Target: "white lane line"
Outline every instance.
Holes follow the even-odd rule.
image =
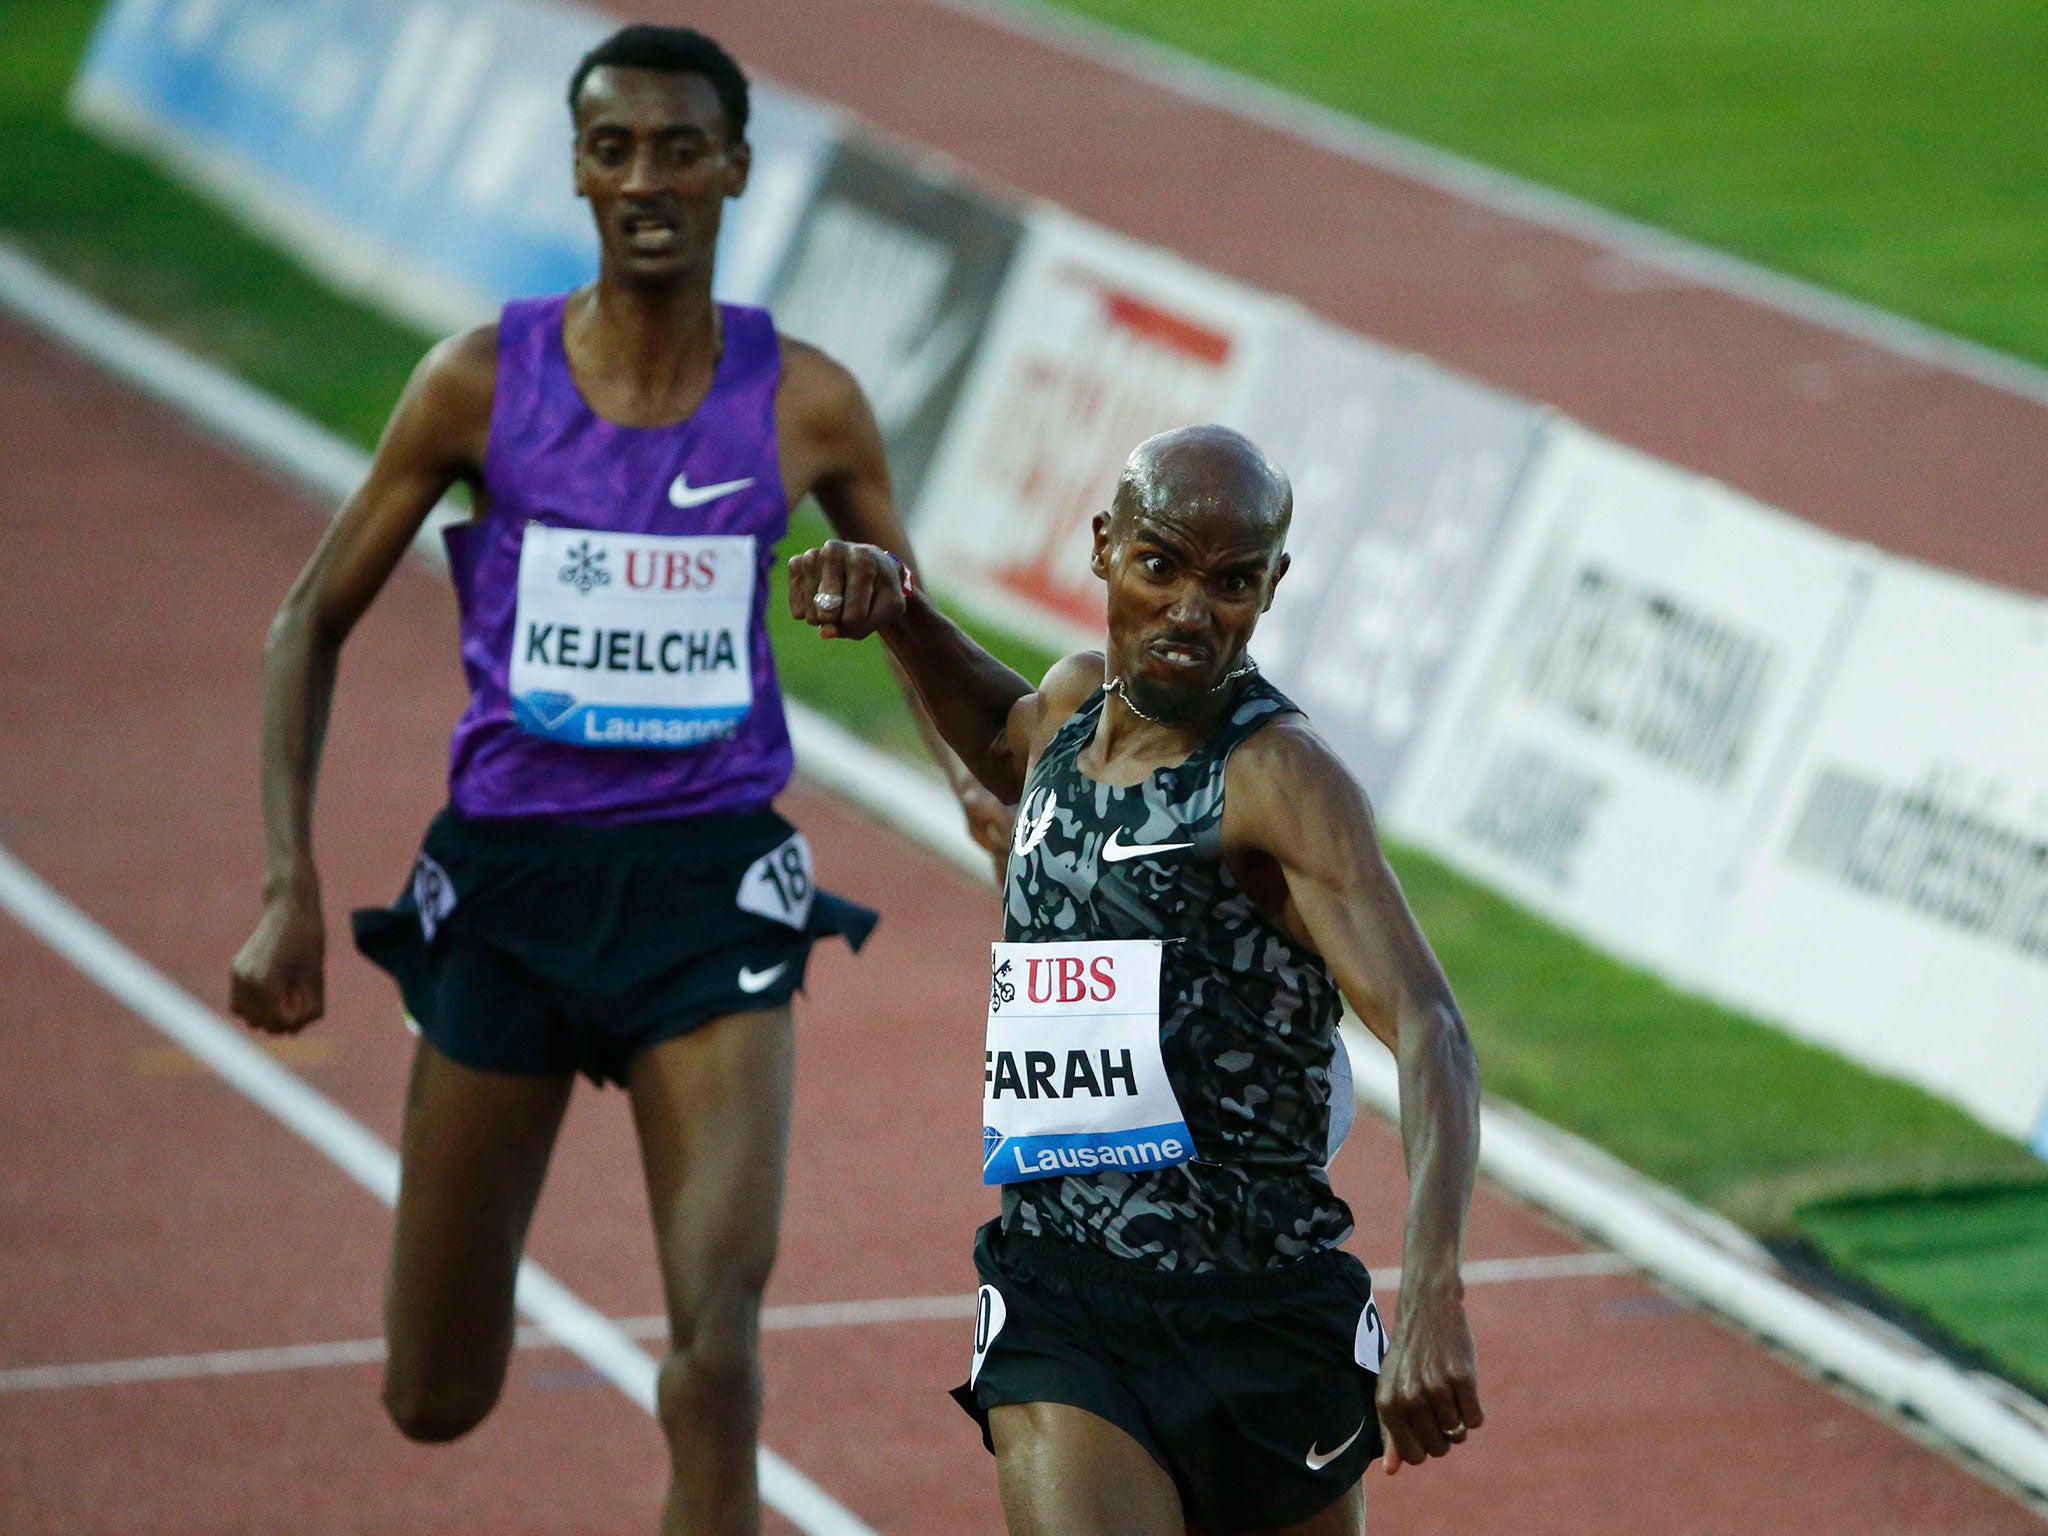
[[[384,1339],[374,1338],[301,1345],[243,1349],[16,1368],[0,1370],[0,1394],[158,1382],[199,1377],[237,1376],[383,1362],[386,1351]]]
[[[1632,1272],[1640,1267],[1624,1254],[1604,1250],[1595,1250],[1582,1253],[1471,1260],[1462,1265],[1461,1277],[1468,1286],[1605,1276]],[[1372,1273],[1376,1285],[1397,1290],[1401,1271],[1397,1268]]]
[[[398,1155],[374,1134],[117,941],[10,854],[0,847],[0,903],[25,927],[111,995],[215,1070],[227,1082],[319,1150],[387,1205],[395,1203],[399,1177]],[[654,1413],[657,1363],[617,1326],[529,1259],[520,1267],[515,1296],[519,1310],[650,1414]],[[871,1529],[768,1447],[758,1449],[762,1499],[812,1536],[875,1536]]]
[[[1632,261],[2031,401],[2048,406],[2048,370],[2025,359],[1645,223],[1578,197],[1388,129],[1172,47],[1037,0],[929,0],[941,7],[1172,93],[1269,128],[1332,153],[1437,189],[1461,200],[1585,241]]]
[[[372,1338],[322,1343],[0,1369],[0,1394],[301,1370],[383,1362],[385,1340]],[[766,1331],[881,1325],[920,1321],[966,1321],[976,1314],[977,1297],[971,1293],[782,1305],[763,1308],[760,1326]],[[1559,1280],[1627,1273],[1638,1267],[1623,1255],[1604,1251],[1468,1261],[1461,1272],[1468,1286]],[[614,1326],[629,1339],[665,1343],[668,1333],[667,1318],[659,1314],[615,1319]],[[520,1349],[562,1348],[561,1341],[544,1327],[526,1325],[517,1330],[514,1341]],[[1398,1266],[1372,1270],[1375,1285],[1383,1295],[1397,1292],[1401,1273]]]

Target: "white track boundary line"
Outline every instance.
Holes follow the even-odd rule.
[[[1599,246],[1618,257],[1650,267],[2022,398],[2048,406],[2048,370],[2009,353],[1647,224],[1596,204],[1378,125],[1161,43],[1036,0],[928,0],[931,4],[1301,140],[1324,150],[1428,186],[1468,202]]]
[[[1867,1396],[1911,1417],[2037,1495],[2048,1495],[2048,1432],[1975,1379],[1869,1316],[1817,1300],[1786,1281],[1756,1245],[1580,1141],[1504,1106],[1489,1105],[1482,1113],[1482,1167],[1493,1180],[1638,1263],[1649,1274]],[[294,453],[314,435],[328,438],[327,465],[336,451],[361,455],[315,425],[198,358],[186,355],[63,282],[0,241],[0,303],[266,463],[277,465],[315,493],[328,494],[319,463],[294,470]],[[988,880],[989,866],[962,828],[945,789],[807,710],[791,705],[791,723],[803,769],[968,874]],[[1389,1114],[1396,1110],[1395,1069],[1383,1050],[1354,1029],[1351,1047],[1360,1101]],[[592,1330],[566,1342],[604,1354],[596,1335],[622,1342],[650,1372],[653,1366],[604,1319],[563,1293],[563,1299],[586,1313]],[[231,1035],[262,1068],[291,1076],[251,1044]],[[146,369],[130,360],[143,352],[152,360]]]
[[[234,1088],[317,1149],[387,1205],[395,1204],[399,1183],[399,1156],[373,1133],[112,937],[7,851],[0,847],[0,901],[28,930],[120,1002],[212,1068]],[[529,1259],[519,1269],[515,1295],[518,1309],[648,1413],[654,1414],[658,1364],[617,1326]],[[765,1445],[758,1448],[758,1469],[762,1499],[812,1536],[875,1536],[874,1531]]]
[[[384,1338],[360,1339],[0,1369],[0,1395],[213,1377],[228,1377],[382,1363],[387,1352]],[[938,1321],[959,1322],[974,1318],[978,1299],[972,1292],[947,1295],[779,1305],[763,1308],[759,1322],[765,1332]],[[1593,1251],[1467,1262],[1462,1275],[1468,1285],[1557,1281],[1635,1272],[1635,1263],[1616,1253]],[[659,1314],[615,1319],[616,1327],[631,1340],[665,1342],[669,1334],[667,1318]],[[561,1342],[543,1328],[527,1325],[515,1331],[516,1347],[530,1350],[561,1349]],[[1377,1288],[1390,1293],[1399,1288],[1398,1267],[1372,1270]]]

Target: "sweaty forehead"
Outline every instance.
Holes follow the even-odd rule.
[[[713,83],[703,75],[606,64],[590,71],[577,97],[576,123],[583,131],[602,123],[648,131],[694,127],[722,140],[726,123],[722,104]]]
[[[1142,505],[1120,498],[1112,517],[1124,539],[1154,538],[1184,549],[1202,560],[1263,560],[1278,552],[1285,526],[1256,505],[1237,500],[1197,496]]]

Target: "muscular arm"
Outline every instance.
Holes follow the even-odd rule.
[[[915,572],[914,555],[893,498],[882,436],[867,400],[850,373],[817,349],[784,337],[784,371],[777,407],[786,486],[792,506],[805,494],[814,495],[836,533],[845,540],[887,550]],[[921,738],[962,802],[975,839],[999,859],[1008,841],[1008,816],[1004,806],[975,785],[976,775],[955,755],[893,651],[889,660]]]
[[[1398,1058],[1401,1088],[1401,1128],[1410,1184],[1397,1324],[1377,1399],[1389,1436],[1388,1470],[1443,1454],[1482,1420],[1459,1265],[1478,1152],[1479,1081],[1472,1045],[1448,984],[1385,859],[1366,798],[1333,753],[1298,720],[1280,720],[1249,738],[1229,761],[1223,833],[1227,855],[1249,874],[1246,882],[1286,927],[1324,957],[1353,1011]]]
[[[230,1000],[233,1010],[256,1028],[292,1032],[319,1018],[323,1008],[324,932],[311,836],[314,792],[342,643],[380,590],[438,500],[459,479],[478,480],[488,428],[495,367],[495,327],[484,327],[442,343],[419,365],[394,411],[364,483],[342,508],[285,598],[268,634],[263,668],[260,773],[266,849],[262,920],[233,963]]]

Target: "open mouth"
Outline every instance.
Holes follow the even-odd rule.
[[[638,254],[664,254],[674,249],[680,241],[680,231],[675,221],[670,217],[648,214],[622,216],[620,226],[629,248]]]
[[[1182,640],[1161,639],[1150,642],[1146,648],[1146,658],[1167,675],[1184,679],[1196,678],[1208,672],[1213,660],[1213,652],[1206,646]]]

